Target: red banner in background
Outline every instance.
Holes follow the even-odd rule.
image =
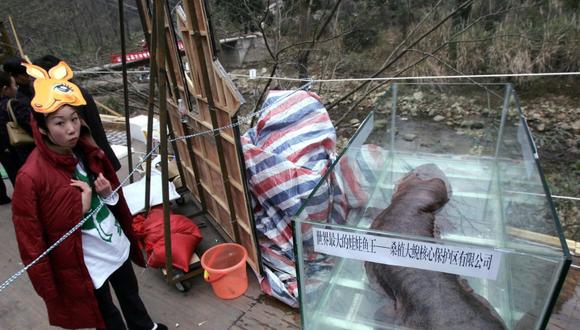
[[[145,51],[127,53],[126,56],[126,62],[128,63],[135,62],[143,60],[146,60],[150,58],[150,52],[147,50],[143,50]],[[120,54],[113,54],[110,58],[110,63],[117,64],[117,63],[121,63],[122,59]],[[178,41],[178,47],[181,52],[184,49],[182,41]],[[148,49],[147,45],[143,45],[145,46],[142,48]]]

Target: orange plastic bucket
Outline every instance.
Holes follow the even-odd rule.
[[[204,279],[211,284],[215,295],[222,299],[234,299],[246,292],[248,285],[246,270],[246,266],[247,252],[243,246],[233,243],[224,243],[215,246],[209,249],[202,255],[201,262],[204,272]]]

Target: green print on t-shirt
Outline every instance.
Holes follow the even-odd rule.
[[[110,215],[110,211],[106,205],[104,205],[100,210],[84,223],[81,227],[82,230],[89,230],[96,229],[101,239],[107,242],[111,242],[111,239],[113,235],[112,233],[105,233],[100,223]],[[85,217],[98,207],[100,201],[96,193],[94,191],[91,197],[91,206],[89,211],[84,215]],[[78,169],[75,169],[75,177],[79,180],[83,181],[89,184],[88,176],[78,171]],[[115,221],[115,225],[120,235],[121,229],[117,221]]]

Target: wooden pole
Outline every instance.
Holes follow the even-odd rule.
[[[169,75],[174,84],[173,85],[173,92],[175,96],[175,101],[177,105],[180,97],[185,104],[189,100],[187,84],[185,86],[184,70],[177,41],[177,38],[175,34],[175,30],[171,16],[171,10],[167,1],[166,0],[165,5],[166,16],[168,27],[168,34],[167,36],[172,45],[177,50],[174,55],[167,46],[168,56],[175,55],[178,66],[177,68],[173,68],[172,61],[168,60],[168,64],[170,64]],[[179,176],[182,178],[183,185],[185,185],[185,176],[181,160],[181,156],[179,150],[177,141],[173,140],[172,145],[175,159],[175,163],[178,169]],[[178,72],[180,78],[184,83],[183,90],[183,96],[181,96],[177,81],[177,76],[176,72]],[[173,138],[175,138],[174,131],[171,120],[168,120],[168,129]],[[186,125],[180,118],[181,127],[185,131]]]
[[[163,0],[156,0],[155,3],[157,31],[157,59],[159,94],[160,140],[161,167],[162,177],[163,212],[164,218],[164,237],[166,260],[167,282],[173,284],[173,274],[171,240],[171,228],[170,219],[168,177],[167,124],[167,94],[166,56],[165,19],[165,14]]]
[[[96,105],[108,112],[116,116],[120,117],[124,117],[123,115],[117,112],[109,107],[106,106],[100,102],[96,100],[95,101]]]
[[[21,58],[25,60],[27,63],[31,63],[31,62],[27,55],[25,55],[22,47],[21,46],[13,21],[11,16],[8,16],[9,22],[11,26],[12,32]]]

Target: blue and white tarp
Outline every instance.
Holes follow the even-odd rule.
[[[242,142],[260,248],[266,276],[261,281],[262,290],[293,307],[298,307],[298,291],[293,250],[291,218],[296,215],[316,186],[320,185],[300,216],[312,221],[346,223],[350,210],[366,204],[370,194],[362,187],[372,185],[377,180],[369,168],[373,164],[385,164],[383,150],[373,145],[362,146],[356,157],[343,157],[326,181],[320,182],[335,157],[336,133],[326,109],[314,93],[303,91],[271,91],[265,101],[257,125],[244,134]],[[361,177],[360,172],[368,173]]]

